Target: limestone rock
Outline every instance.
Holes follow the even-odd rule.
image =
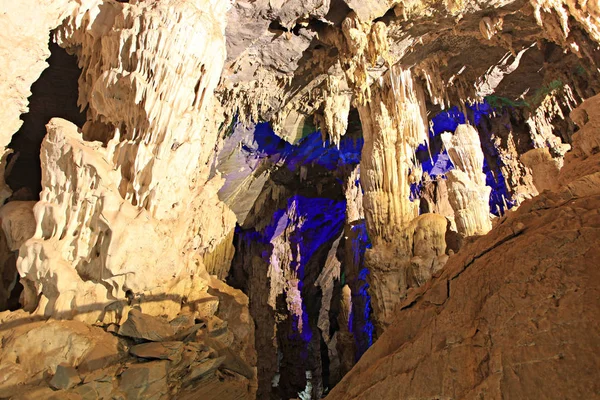
[[[562,166],[562,160],[553,158],[548,148],[540,148],[536,149],[533,149],[521,156],[521,159],[525,166],[526,166],[532,170],[533,182],[538,192],[542,192],[545,190],[554,190],[558,189],[558,182],[556,178],[558,175]]]
[[[35,221],[32,209],[35,202],[11,201],[0,208],[0,224],[3,228],[0,237],[0,310],[12,309],[16,309],[18,299],[16,295],[17,289],[18,274],[16,266],[16,256],[21,245],[27,240],[32,237],[35,232]]]
[[[76,369],[65,363],[61,363],[56,367],[56,371],[53,377],[49,383],[51,387],[60,390],[64,390],[69,389],[81,382],[81,379]]]
[[[244,225],[247,216],[261,192],[269,176],[268,168],[264,165],[269,162],[262,159],[255,154],[259,151],[259,146],[254,137],[255,124],[247,126],[239,122],[232,127],[231,135],[224,141],[223,146],[218,156],[218,163],[217,168],[227,180],[219,192],[219,196],[236,215],[239,224]]]
[[[24,308],[60,318],[75,317],[94,323],[106,306],[114,301],[100,282],[111,282],[118,290],[115,294],[123,296],[126,289],[138,292],[154,289],[159,285],[172,280],[182,262],[171,241],[163,237],[162,229],[149,216],[121,198],[116,187],[116,176],[99,142],[84,142],[74,125],[64,120],[53,119],[48,126],[49,132],[42,145],[42,162],[46,167],[43,177],[44,188],[40,201],[35,206],[36,232],[20,251],[17,266],[24,279],[25,293]],[[140,256],[133,261],[129,248],[137,249]],[[42,293],[39,301],[37,293]]]
[[[169,395],[167,383],[168,361],[155,361],[141,364],[132,364],[121,374],[119,387],[119,391],[123,393],[126,399],[131,399],[140,398],[156,400],[168,399]]]
[[[442,139],[452,161],[456,168],[448,173],[448,188],[450,204],[454,210],[458,232],[465,236],[469,236],[486,234],[492,227],[489,210],[489,197],[492,190],[486,184],[486,177],[482,171],[484,158],[478,133],[471,125],[459,125],[454,134],[444,133]]]
[[[190,370],[189,374],[185,379],[190,381],[201,378],[210,373],[215,371],[225,360],[225,356],[220,357],[212,359],[208,359],[190,366]]]
[[[573,120],[581,128],[573,137],[573,149],[565,157],[565,164],[558,177],[560,184],[567,184],[579,178],[584,177],[594,171],[600,170],[600,120],[598,117],[598,110],[600,110],[600,96],[595,96],[585,101],[580,107],[573,111],[572,116]]]
[[[0,397],[14,395],[15,385],[22,383],[16,398],[255,398],[258,379],[266,399],[280,389],[290,397],[318,398],[352,366],[363,342],[373,342],[371,316],[379,336],[399,312],[395,323],[332,395],[344,398],[463,397],[593,397],[598,387],[584,372],[597,370],[593,288],[599,181],[598,96],[569,115],[574,106],[600,92],[600,10],[596,1],[572,0],[238,0],[22,0],[1,0],[0,91],[6,104],[0,114],[0,141],[8,146],[26,108],[31,86],[45,66],[49,38],[75,56],[80,67],[79,104],[87,119],[81,130],[65,120],[51,119],[41,151],[43,189],[33,210],[16,201],[29,189],[11,195],[4,178],[12,173],[4,155],[0,168],[0,213],[0,309],[15,307],[19,284],[24,311],[0,315]],[[224,284],[235,251],[236,222],[258,232],[298,188],[297,181],[315,183],[305,192],[346,201],[346,219],[309,266],[292,240],[309,221],[289,209],[276,225],[277,235],[255,246],[234,278],[253,298]],[[289,173],[277,157],[257,157],[261,147],[244,128],[252,121],[269,121],[282,139],[295,142],[314,126],[337,144],[358,125],[359,114],[365,141],[360,169]],[[424,177],[417,153],[423,144],[441,141],[428,133],[427,122],[434,115],[453,106],[472,120],[486,113],[471,106],[485,97],[491,113],[475,128],[462,125],[444,141],[456,169],[444,180],[426,182],[425,199],[412,201],[413,189]],[[484,157],[520,211],[493,220],[497,228],[480,239],[465,239],[466,246],[445,265],[463,237],[490,232],[489,190],[482,172]],[[85,377],[83,385],[56,392],[45,386],[62,361]],[[186,344],[152,343],[132,347],[131,353],[161,360],[131,365],[125,342],[168,339],[174,336]],[[107,331],[57,318],[103,324]],[[352,332],[352,318],[364,320],[359,332]],[[127,338],[113,336],[118,322]],[[522,201],[545,189],[549,191],[533,201]],[[540,389],[539,375],[551,381]]]
[[[0,220],[7,242],[8,246],[11,251],[15,251],[19,249],[23,243],[34,235],[35,231],[35,221],[33,211],[34,202],[12,201],[0,208]]]
[[[118,334],[122,336],[125,336],[136,339],[140,339],[158,342],[167,340],[174,335],[174,329],[167,323],[159,318],[144,314],[136,309],[134,309],[129,312],[128,318],[120,328]]]
[[[92,382],[85,384],[81,385],[71,391],[75,394],[81,396],[82,400],[107,400],[111,398],[111,394],[113,390],[113,386],[112,382]]]
[[[571,153],[566,158],[564,185],[526,201],[486,235],[468,244],[456,255],[450,258],[443,271],[420,288],[410,290],[406,299],[399,305],[392,324],[354,368],[330,394],[327,399],[450,397],[463,398],[498,397],[525,398],[534,397],[561,398],[573,396],[585,398],[594,397],[598,387],[595,377],[587,372],[599,365],[595,352],[600,336],[597,326],[599,298],[593,294],[600,275],[595,263],[599,255],[600,164],[586,162],[597,152],[585,150],[585,143],[594,143],[597,132],[591,119],[577,119],[581,127]],[[594,97],[573,113],[581,116],[597,105]],[[503,274],[495,273],[500,267]]]
[[[218,246],[230,248],[225,242],[236,224],[234,214],[218,199],[217,192],[224,181],[211,173],[211,161],[218,146],[218,125],[223,120],[213,96],[225,62],[225,13],[232,3],[219,1],[184,2],[179,0],[126,3],[87,0],[75,2],[44,2],[37,6],[39,21],[20,18],[24,28],[10,30],[37,63],[33,69],[30,62],[25,62],[27,76],[19,80],[17,105],[22,105],[25,98],[20,83],[30,85],[41,65],[39,46],[47,46],[49,30],[63,23],[51,38],[76,56],[82,72],[79,82],[79,105],[87,110],[87,122],[79,135],[73,125],[53,121],[41,153],[43,169],[41,202],[36,205],[36,233],[19,255],[18,267],[23,279],[25,308],[47,316],[77,318],[91,322],[104,315],[104,308],[126,297],[127,290],[152,297],[144,306],[146,312],[175,316],[197,280],[206,282],[206,272],[202,264],[202,257],[217,250]],[[7,4],[5,19],[11,23],[19,8]],[[146,254],[133,263],[128,255],[137,251]],[[134,36],[140,38],[143,47],[132,45]],[[58,141],[47,140],[57,134]],[[61,275],[56,281],[49,277]]]
[[[3,361],[0,365],[0,396],[7,397],[15,393],[15,387],[22,384],[27,381],[29,377],[25,371],[17,364],[13,362],[9,361]]]
[[[183,342],[162,342],[160,343],[147,343],[141,344],[131,347],[129,351],[133,355],[141,358],[156,359],[166,360],[167,359],[172,361],[180,358],[183,350]]]
[[[419,85],[414,82],[410,71],[403,70],[398,66],[391,70],[386,77],[386,86],[373,88],[368,106],[359,108],[365,141],[361,162],[361,184],[364,191],[363,204],[370,236],[375,245],[382,241],[392,241],[399,230],[418,215],[418,205],[409,200],[411,174],[409,170],[419,167],[412,164],[413,149],[427,140],[425,111],[423,107],[423,92]]]
[[[234,340],[230,348],[236,354],[250,366],[255,366],[257,358],[257,350],[255,346],[255,322],[250,314],[249,307],[249,299],[241,290],[234,289],[220,281],[211,280],[211,286],[215,289],[210,289],[220,300],[216,316],[227,323],[228,330],[233,334]]]
[[[395,0],[378,0],[370,1],[348,0],[344,0],[352,10],[355,11],[358,16],[361,20],[366,22],[375,20],[377,18],[381,17],[389,10],[399,1]]]
[[[0,143],[4,146],[8,145],[12,136],[24,122],[18,117],[27,111],[28,107],[27,99],[31,94],[30,90],[31,86],[47,66],[46,60],[50,54],[48,47],[49,34],[50,30],[56,28],[75,6],[75,2],[64,0],[53,1],[49,0],[38,1],[34,0],[28,0],[18,3],[3,1],[0,5],[2,12],[0,17],[1,25],[6,27],[0,34],[3,43],[11,43],[11,46],[3,46],[0,50],[0,57],[2,64],[0,71],[0,92],[6,100],[6,104],[0,111]]]
[[[110,334],[97,327],[92,327],[78,321],[60,321],[40,322],[30,318],[26,313],[18,313],[3,322],[3,329],[0,334],[3,345],[0,351],[0,369],[6,372],[3,377],[7,378],[0,389],[8,391],[16,389],[14,379],[10,377],[19,376],[21,384],[37,382],[47,374],[58,376],[54,382],[61,387],[72,385],[75,381],[79,382],[77,374],[73,374],[72,368],[85,371],[90,371],[103,368],[107,364],[113,363],[119,360],[120,354],[118,340]]]
[[[594,190],[575,194],[570,190],[558,195],[551,193],[526,202],[500,225],[484,237],[462,249],[458,255],[450,259],[440,277],[413,291],[400,306],[393,323],[354,368],[330,394],[327,399],[407,398],[436,397],[470,398],[487,397],[535,398],[594,397],[598,387],[594,375],[588,372],[598,366],[596,351],[599,335],[595,322],[598,318],[599,305],[594,286],[600,277],[595,263],[598,256],[598,238],[600,198],[597,185]]]
[[[423,90],[413,78],[411,72],[396,64],[384,77],[385,86],[381,83],[371,88],[369,101],[366,106],[359,107],[365,140],[360,167],[364,210],[370,239],[374,246],[366,252],[365,264],[369,269],[372,301],[377,330],[381,332],[388,323],[396,305],[409,287],[421,284],[435,271],[439,270],[445,261],[445,235],[447,228],[446,219],[440,215],[418,218],[419,204],[410,200],[410,185],[421,175],[420,166],[414,159],[414,152],[419,144],[428,141],[425,126],[425,111],[422,106]]]
[[[88,124],[84,127],[84,135],[93,135],[93,131],[103,126],[109,130],[107,139],[115,138],[117,142],[113,147],[112,160],[120,166],[121,177],[119,187],[123,196],[143,208],[159,219],[178,217],[192,197],[192,178],[198,174],[200,165],[207,164],[216,144],[217,134],[205,134],[205,130],[215,127],[207,123],[207,118],[213,110],[213,93],[219,80],[225,58],[224,13],[231,3],[211,0],[195,4],[178,0],[141,2],[131,4],[112,2],[102,6],[84,4],[61,28],[56,37],[62,46],[77,53],[83,73],[80,80],[80,102],[83,108],[89,104]],[[129,41],[131,37],[137,37],[145,43],[144,48],[133,47]],[[162,40],[160,35],[168,33],[169,40]],[[84,24],[88,20],[97,20],[95,24]],[[198,7],[202,3],[205,7],[203,12]],[[106,51],[97,51],[99,45]],[[130,163],[123,163],[128,156]],[[169,174],[176,169],[178,174]]]

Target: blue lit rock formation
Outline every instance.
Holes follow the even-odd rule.
[[[348,134],[342,137],[338,145],[323,140],[321,132],[312,132],[293,145],[275,135],[268,124],[261,123],[246,131],[244,138],[236,137],[242,130],[238,125],[228,140],[241,140],[236,150],[240,154],[227,157],[247,160],[248,167],[239,172],[250,175],[266,164],[270,169],[259,193],[238,195],[245,201],[251,196],[253,202],[250,214],[241,221],[236,236],[236,254],[231,274],[231,283],[243,288],[252,300],[250,304],[251,313],[257,322],[257,342],[262,350],[258,360],[259,376],[259,396],[292,396],[305,390],[309,381],[311,394],[316,397],[331,385],[335,384],[372,342],[369,299],[362,256],[368,243],[364,221],[357,201],[361,192],[357,171],[363,139],[359,136]],[[225,189],[239,178],[237,171],[225,175]],[[349,263],[344,250],[347,246],[356,258]],[[349,347],[345,346],[346,335],[350,335]],[[345,232],[357,232],[350,239]],[[320,357],[323,350],[326,358]],[[222,173],[225,168],[217,167]]]
[[[449,261],[442,273],[420,288],[411,291],[398,308],[393,323],[361,360],[327,398],[345,400],[377,398],[404,399],[425,396],[429,398],[499,398],[503,397],[559,399],[564,392],[583,398],[596,397],[596,376],[585,371],[598,364],[597,348],[600,335],[596,325],[600,298],[596,296],[599,273],[595,260],[600,256],[598,244],[600,193],[598,183],[600,179],[600,148],[597,111],[600,104],[600,97],[596,96],[574,111],[571,116],[582,128],[573,138],[573,152],[567,154],[564,167],[556,178],[559,188],[526,201],[487,235],[467,245]],[[540,384],[540,373],[544,378]]]

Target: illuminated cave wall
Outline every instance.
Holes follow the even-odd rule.
[[[251,313],[256,322],[256,347],[258,351],[259,398],[290,398],[308,396],[318,398],[334,385],[374,342],[368,269],[364,265],[365,250],[371,247],[364,219],[350,222],[347,215],[344,185],[360,162],[363,141],[360,128],[343,136],[339,146],[335,146],[318,131],[306,135],[295,143],[290,143],[275,134],[267,122],[246,126],[236,122],[228,135],[217,168],[226,180],[220,195],[239,216],[234,241],[236,252],[228,280],[233,286],[241,289],[249,296]],[[503,164],[494,140],[500,116],[519,112],[509,107],[495,108],[487,102],[465,106],[464,112],[456,107],[435,114],[430,120],[429,143],[421,145],[414,154],[422,165],[423,178],[412,185],[411,201],[419,201],[428,181],[445,179],[445,174],[454,168],[441,139],[441,133],[455,131],[459,124],[469,123],[479,131],[485,161],[486,184],[492,188],[489,202],[490,212],[498,216],[516,204],[514,194],[502,173]],[[340,270],[332,272],[334,279],[328,296],[317,283],[323,271],[330,267],[327,255],[333,251]],[[329,301],[327,332],[318,323],[324,301]],[[532,147],[529,139],[521,139],[521,153]],[[349,306],[343,300],[344,286],[350,293]],[[360,179],[355,179],[354,183],[360,190]],[[344,316],[344,307],[349,307],[349,314]],[[433,211],[422,208],[421,213]]]
[[[237,227],[235,241],[236,253],[229,279],[231,284],[242,289],[249,295],[251,312],[256,322],[256,342],[259,353],[259,398],[277,397],[292,398],[305,394],[317,398],[336,383],[336,376],[342,375],[331,371],[338,363],[326,343],[340,328],[342,289],[346,283],[352,290],[352,312],[347,331],[354,332],[352,364],[372,343],[372,324],[370,320],[370,302],[366,280],[367,270],[363,269],[359,275],[349,271],[343,253],[345,246],[338,243],[348,240],[356,259],[356,265],[362,264],[365,248],[369,245],[364,222],[348,228],[343,183],[360,161],[363,140],[360,134],[345,134],[338,147],[323,138],[321,132],[316,131],[291,144],[274,134],[268,123],[260,123],[249,129],[237,127],[231,135],[239,147],[238,159],[248,168],[242,167],[225,176],[224,194],[252,174],[258,175],[268,166],[271,172],[249,213]],[[327,297],[317,281],[326,268],[332,268],[332,293]],[[318,325],[323,303],[328,299],[331,303],[326,306],[329,317],[328,331],[324,333]],[[325,262],[330,251],[338,252],[332,267]],[[347,229],[357,233],[350,238],[343,234]],[[274,334],[276,343],[269,340]]]

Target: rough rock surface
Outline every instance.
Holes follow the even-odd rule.
[[[56,28],[75,6],[77,2],[71,2],[67,0],[45,0],[41,1],[29,0],[17,3],[3,0],[0,5],[3,12],[0,17],[2,26],[5,27],[0,34],[3,43],[11,43],[11,46],[2,46],[0,57],[3,63],[0,69],[0,89],[5,101],[5,105],[0,112],[0,120],[2,124],[0,128],[0,144],[7,145],[13,135],[23,123],[18,117],[27,111],[28,100],[31,86],[47,66],[46,59],[50,54],[48,43],[51,29]]]
[[[235,306],[243,295],[221,283],[220,290],[227,308],[218,312],[229,317],[230,324],[226,324],[217,316],[184,313],[171,322],[143,314],[134,309],[129,312],[129,319],[122,326],[118,336],[78,321],[43,321],[22,311],[0,314],[0,339],[3,344],[0,354],[0,397],[19,399],[72,399],[108,399],[112,398],[135,399],[147,399],[192,398],[193,393],[201,391],[205,399],[255,399],[256,387],[255,355],[253,337],[248,333],[251,322],[244,302]],[[184,335],[184,341],[161,341],[160,331]],[[131,316],[138,322],[138,331],[131,335]],[[205,322],[191,326],[182,322],[189,319],[193,325],[196,318]],[[142,329],[138,321],[145,321],[147,329]],[[148,338],[156,342],[136,344]],[[232,317],[231,312],[237,313],[243,321]]]
[[[202,261],[207,256],[209,273],[226,274],[224,266],[232,256],[231,244],[221,242],[230,239],[236,217],[216,196],[222,182],[218,176],[211,176],[211,163],[218,141],[218,126],[222,119],[214,95],[225,60],[224,15],[230,5],[226,2],[201,2],[161,1],[138,3],[86,0],[87,1],[42,3],[37,8],[44,21],[23,20],[18,24],[32,28],[17,29],[12,33],[31,58],[38,56],[36,68],[27,68],[23,82],[31,81],[48,53],[35,50],[47,45],[50,28],[58,28],[52,39],[76,55],[82,72],[79,82],[79,105],[87,112],[87,121],[80,133],[74,125],[55,120],[48,125],[50,131],[42,146],[42,192],[35,210],[35,235],[20,248],[17,263],[24,288],[23,302],[25,309],[60,318],[76,317],[91,323],[105,314],[105,308],[124,300],[130,292],[152,299],[145,306],[145,312],[176,316],[183,298],[195,300],[189,291],[206,293],[208,276]],[[12,23],[17,11],[11,5],[2,16]],[[22,103],[27,95],[18,86],[17,91]],[[136,36],[144,45],[132,44]]]
[[[462,398],[499,397],[532,398],[596,397],[599,389],[595,373],[599,365],[597,357],[599,338],[596,324],[599,306],[597,284],[599,277],[596,261],[600,256],[597,245],[600,232],[599,214],[600,196],[567,192],[560,195],[544,195],[525,204],[485,238],[463,249],[458,256],[450,260],[440,277],[427,284],[423,289],[410,294],[408,300],[400,305],[395,321],[373,347],[334,390],[327,399],[409,398],[422,397]]]
[[[442,139],[452,161],[456,168],[448,173],[448,185],[449,201],[454,211],[454,217],[458,232],[466,237],[486,234],[492,227],[489,209],[489,200],[491,188],[486,185],[486,175],[482,172],[483,168],[484,156],[482,151],[478,133],[471,125],[459,125],[453,135],[446,133],[442,134]]]
[[[158,342],[172,338],[175,332],[171,326],[158,318],[143,314],[140,310],[133,309],[129,311],[126,321],[120,326],[119,335],[129,337],[135,339],[141,339]]]

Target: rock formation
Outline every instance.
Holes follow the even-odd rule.
[[[0,113],[0,228],[0,398],[234,399],[356,398],[595,397],[598,341],[595,261],[598,236],[600,10],[596,2],[571,0],[426,1],[372,0],[50,0],[0,1],[3,109]]]
[[[442,134],[442,139],[452,161],[456,168],[447,174],[449,201],[455,213],[455,220],[458,232],[466,237],[485,234],[492,229],[488,201],[492,189],[486,185],[485,175],[482,171],[484,158],[478,133],[471,125],[459,125],[453,135],[446,133]]]

